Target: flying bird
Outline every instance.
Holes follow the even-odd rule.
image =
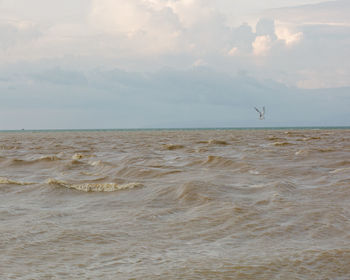
[[[263,107],[262,111],[261,111],[255,107],[254,108],[259,114],[259,118],[260,120],[264,120],[265,118],[265,107]]]

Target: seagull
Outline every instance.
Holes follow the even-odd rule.
[[[259,118],[260,120],[264,120],[265,118],[265,107],[263,107],[262,112],[258,109],[255,107],[254,108],[259,114]]]

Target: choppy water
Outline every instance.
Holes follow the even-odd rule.
[[[350,130],[214,130],[180,131],[46,132],[0,133],[0,279],[350,279]]]

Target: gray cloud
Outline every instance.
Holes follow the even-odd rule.
[[[276,40],[277,38],[275,34],[275,25],[274,20],[265,18],[261,19],[260,19],[256,25],[256,35],[258,36],[269,35],[272,40]]]
[[[87,84],[87,80],[84,74],[79,72],[68,70],[63,70],[59,67],[55,67],[55,68],[48,69],[44,72],[30,74],[29,78],[32,78],[34,81],[43,82],[61,85],[85,85]]]
[[[231,43],[233,47],[237,47],[241,51],[250,53],[252,50],[252,44],[256,36],[253,32],[251,27],[247,24],[242,24],[241,26],[232,29],[231,42]]]
[[[15,46],[20,44],[24,44],[35,39],[39,38],[42,34],[39,29],[31,24],[25,23],[12,23],[14,24],[6,23],[2,23],[0,26],[0,38],[1,36],[0,45],[0,49],[8,49]]]
[[[46,114],[48,110],[70,114],[75,110],[79,114],[78,118],[81,122],[80,126],[109,128],[175,126],[179,127],[198,126],[251,126],[262,125],[257,119],[253,107],[265,105],[268,109],[268,116],[264,125],[345,125],[350,116],[347,105],[350,101],[347,93],[350,88],[344,88],[328,90],[302,90],[295,88],[290,88],[270,80],[259,81],[252,77],[245,74],[232,75],[220,73],[206,67],[198,67],[184,71],[165,69],[156,72],[142,73],[129,72],[118,69],[110,70],[97,70],[84,72],[60,69],[49,69],[38,75],[37,70],[34,76],[31,72],[21,73],[21,80],[6,81],[7,88],[0,81],[0,90],[6,96],[2,98],[0,115],[4,115],[7,110],[31,109],[36,111],[35,115]],[[64,117],[61,122],[52,119],[51,129],[55,126],[73,128],[71,123]],[[30,128],[37,128],[41,125],[34,116]],[[63,83],[61,79],[66,80],[65,75],[71,75],[70,82]],[[26,116],[26,121],[29,129],[31,116]],[[45,118],[45,128],[51,123]],[[15,87],[7,87],[11,84]]]
[[[266,12],[266,15],[283,21],[293,22],[297,24],[312,23],[336,23],[340,24],[349,23],[350,2],[347,0],[337,0],[333,1],[329,1],[315,4],[311,4],[270,10]]]

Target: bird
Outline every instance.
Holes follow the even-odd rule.
[[[261,111],[255,107],[254,108],[259,114],[259,118],[260,120],[264,120],[265,118],[265,107],[263,107],[262,111]]]

